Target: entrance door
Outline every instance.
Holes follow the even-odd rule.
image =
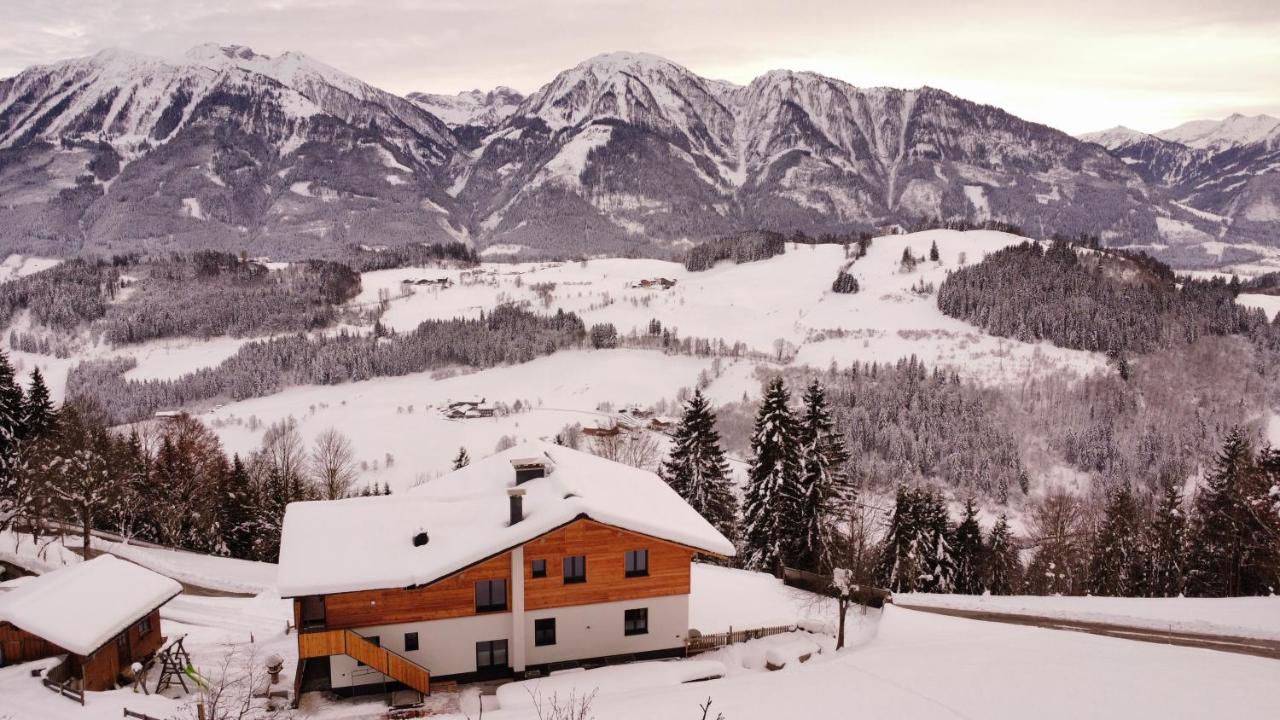
[[[116,646],[119,671],[123,671],[131,665],[132,659],[130,654],[130,650],[128,636],[128,628],[117,636],[116,641]]]

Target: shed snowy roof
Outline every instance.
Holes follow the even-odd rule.
[[[582,516],[612,526],[719,555],[734,555],[734,546],[655,474],[547,442],[534,442],[516,446],[417,487],[404,495],[366,497],[290,504],[285,514],[277,583],[282,596],[291,597],[426,584],[533,539]],[[547,460],[547,476],[524,482],[523,521],[510,525],[508,490],[516,481],[512,461],[533,458]],[[413,537],[424,530],[430,538],[425,545],[414,546]]]
[[[52,571],[22,583],[12,590],[0,594],[0,622],[6,622],[78,655],[89,655],[133,623],[181,592],[181,586],[176,581],[135,564],[109,555],[103,555],[88,561]]]

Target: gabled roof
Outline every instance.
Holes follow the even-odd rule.
[[[181,586],[176,581],[135,564],[109,555],[103,555],[91,560],[49,572],[31,579],[0,595],[0,622],[7,622],[77,655],[89,655],[129,626],[181,592]]]
[[[733,545],[653,473],[549,443],[533,442],[511,448],[417,487],[406,494],[290,504],[285,514],[277,586],[284,597],[423,585],[522,544],[583,516],[612,526],[721,556],[734,555]],[[507,490],[515,484],[513,461],[539,457],[548,461],[548,476],[522,483],[524,520],[511,526]],[[412,536],[427,531],[429,542],[415,548]]]

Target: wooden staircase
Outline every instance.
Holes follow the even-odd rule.
[[[425,695],[430,693],[430,675],[428,670],[397,653],[374,644],[351,630],[301,631],[298,636],[299,659],[345,654]]]

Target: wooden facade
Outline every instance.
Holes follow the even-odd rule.
[[[37,636],[6,623],[0,623],[0,666],[15,664],[54,656],[65,653],[65,650]]]
[[[690,594],[691,563],[694,551],[688,548],[586,519],[581,519],[528,542],[524,547],[525,608],[531,610],[675,595]],[[563,559],[568,556],[586,556],[586,582],[566,584],[563,578]],[[625,552],[646,549],[648,556],[648,575],[627,578],[624,567]],[[546,561],[546,577],[533,578],[532,563],[536,560]]]
[[[427,585],[417,588],[393,588],[332,594],[324,596],[324,629],[356,628],[379,625],[456,618],[475,614],[475,581],[500,579],[507,580],[507,608],[511,607],[511,553],[506,552]],[[295,615],[301,627],[301,601],[295,598]]]

